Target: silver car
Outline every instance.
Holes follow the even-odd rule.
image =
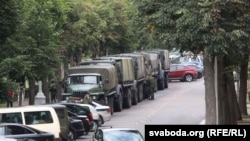
[[[99,128],[93,135],[93,140],[91,141],[144,141],[144,139],[142,135],[139,131],[139,130],[131,128],[109,128],[101,129]]]
[[[92,104],[94,106],[101,118],[102,124],[103,124],[108,121],[110,121],[112,116],[111,111],[111,110],[110,106],[106,105],[103,105],[93,101]]]

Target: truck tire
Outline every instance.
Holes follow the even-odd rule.
[[[168,73],[167,73],[164,75],[165,79],[165,88],[168,88],[169,78],[168,77]]]
[[[138,101],[138,92],[137,91],[133,91],[132,98],[132,103],[133,105],[137,105]]]
[[[111,111],[111,115],[113,115],[114,109],[114,100],[113,96],[109,96],[111,97],[108,97],[108,101]]]
[[[165,83],[164,82],[166,81],[162,80],[158,80],[157,82],[157,86],[158,90],[163,90],[165,87]]]
[[[143,100],[143,84],[141,82],[138,86],[138,102],[144,101]]]
[[[128,88],[126,88],[125,91],[125,96],[127,97],[124,97],[124,106],[123,104],[124,108],[130,108],[132,104],[132,100],[131,96],[132,98],[131,90]]]
[[[121,92],[120,92],[118,97],[115,103],[114,102],[115,107],[114,105],[114,110],[117,112],[121,112],[123,108],[123,96]]]

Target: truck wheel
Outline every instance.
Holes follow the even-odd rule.
[[[163,90],[165,88],[165,84],[163,83],[166,81],[162,80],[158,80],[157,82],[158,90]]]
[[[124,99],[124,108],[130,108],[132,104],[131,95],[131,90],[129,89],[124,90],[127,91],[125,93],[126,97]]]
[[[138,95],[137,91],[133,91],[132,99],[132,103],[133,105],[137,105],[138,101]]]
[[[168,88],[168,84],[169,80],[168,75],[167,73],[165,76],[165,88]]]
[[[111,111],[111,115],[113,115],[114,109],[114,101],[113,96],[109,97],[108,96],[108,101]]]
[[[116,112],[121,112],[123,108],[123,96],[120,91],[117,101],[116,99],[116,103],[114,105],[116,106],[114,108]]]
[[[143,84],[139,84],[138,87],[139,87],[138,90],[138,100],[140,103],[143,99]]]

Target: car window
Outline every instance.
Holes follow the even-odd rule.
[[[18,123],[22,124],[23,122],[21,116],[22,118],[21,113],[22,112],[19,112],[15,113],[4,113],[0,114],[0,122],[3,123],[5,122],[10,123]]]
[[[175,65],[171,65],[170,68],[170,70],[176,70],[176,66]]]
[[[2,126],[0,128],[0,135],[5,135],[5,128],[6,127]]]
[[[27,134],[33,134],[35,133],[25,128],[18,126],[12,125],[8,125],[7,127],[7,131],[6,129],[8,135],[12,135]]]
[[[177,65],[177,70],[181,70],[185,69],[185,66],[183,66],[179,65],[178,67]]]
[[[32,112],[24,112],[25,120],[26,124],[29,125],[38,124],[53,123],[52,115],[51,115],[50,111],[36,111]]]
[[[78,115],[87,115],[87,110],[86,110],[83,108],[79,106],[75,106],[76,110]]]

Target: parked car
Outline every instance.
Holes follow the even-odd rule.
[[[198,74],[197,78],[199,79],[203,77],[204,71],[204,70],[203,66],[198,63],[194,62],[181,62],[181,64],[182,64],[194,67],[197,69]]]
[[[93,115],[92,130],[90,131],[95,131],[101,126],[102,122],[100,115],[97,111],[93,105],[87,104],[83,104],[79,103],[79,105],[86,109],[90,110]]]
[[[98,113],[95,108],[91,105],[87,104],[73,103],[62,102],[61,104],[65,105],[68,109],[70,111],[73,113],[77,114],[78,115],[87,115],[90,120],[91,130],[89,131],[95,131],[101,124],[101,119]]]
[[[191,66],[189,66],[182,64],[172,64],[170,65],[169,80],[178,80],[183,81],[190,82],[197,79],[198,75],[198,73],[197,69]]]
[[[101,119],[101,124],[103,124],[108,121],[110,121],[112,116],[111,111],[111,110],[110,106],[106,105],[103,105],[94,101],[93,100],[92,104],[95,108],[99,114]]]
[[[52,103],[54,104],[35,105],[38,106],[46,106],[54,108],[58,117],[60,125],[60,130],[61,130],[60,134],[62,141],[71,141],[75,140],[79,137],[83,135],[84,131],[83,121],[75,119],[69,117],[68,115],[68,111],[67,106],[56,103]]]
[[[92,130],[94,121],[93,113],[88,109],[85,108],[81,106],[77,103],[72,103],[62,102],[59,104],[65,105],[70,113],[70,116],[77,118],[82,118],[80,119],[85,120],[84,118],[88,117],[86,118],[88,118],[90,126],[89,131],[87,125],[83,123],[85,127],[86,132],[88,132]],[[86,117],[84,117],[85,115]]]
[[[90,121],[87,115],[78,115],[74,113],[73,113],[70,111],[68,111],[68,115],[70,118],[71,119],[77,120],[81,120],[82,123],[84,127],[83,135],[87,135],[90,131],[91,129]]]
[[[73,138],[69,139],[72,140],[72,139],[75,140],[82,136],[82,134],[83,136],[85,131],[84,126],[82,120],[78,119],[75,119],[71,117],[68,117],[69,121],[69,128],[71,132],[69,133],[72,134],[73,134]],[[71,135],[70,137],[72,137]]]
[[[127,128],[108,128],[103,129],[99,129],[93,134],[93,138],[92,141],[144,141],[144,139],[142,135],[137,129]]]
[[[54,141],[54,134],[50,132],[46,132],[38,130],[34,128],[30,127],[26,125],[15,123],[1,123],[0,126],[0,135],[5,137],[8,138],[9,138],[26,141],[26,140],[43,141]]]
[[[0,141],[17,141],[17,139],[12,138],[8,138],[4,136],[0,135]]]

